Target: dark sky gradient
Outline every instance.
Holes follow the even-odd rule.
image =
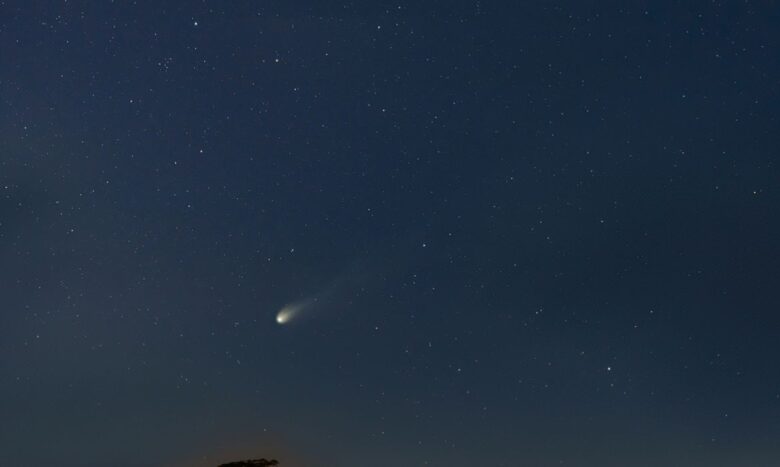
[[[353,2],[303,1],[18,1],[0,1],[0,466],[208,467],[246,457],[277,457],[282,467],[501,466],[780,466],[780,167],[780,11],[774,2],[601,1]],[[284,327],[274,321],[282,306],[304,300],[312,304]]]

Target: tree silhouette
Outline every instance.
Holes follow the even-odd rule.
[[[273,459],[271,460],[267,460],[264,458],[260,458],[262,459],[246,460],[240,461],[223,464],[217,467],[265,467],[276,466],[279,464],[277,460]]]

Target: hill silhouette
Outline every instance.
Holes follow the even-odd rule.
[[[246,460],[222,464],[217,467],[265,467],[276,466],[279,464],[277,460],[268,460],[261,458],[262,459]]]

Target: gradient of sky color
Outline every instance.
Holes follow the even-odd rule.
[[[282,467],[496,466],[780,466],[780,297],[779,151],[780,15],[771,2],[431,1],[414,2],[244,1],[0,1],[0,466],[207,467],[242,458],[275,457]],[[281,326],[276,314],[291,303],[303,310]]]

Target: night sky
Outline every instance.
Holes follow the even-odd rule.
[[[244,458],[277,457],[281,467],[778,466],[780,457],[780,8],[771,1],[339,1],[13,1],[0,1],[0,466],[210,467]]]

